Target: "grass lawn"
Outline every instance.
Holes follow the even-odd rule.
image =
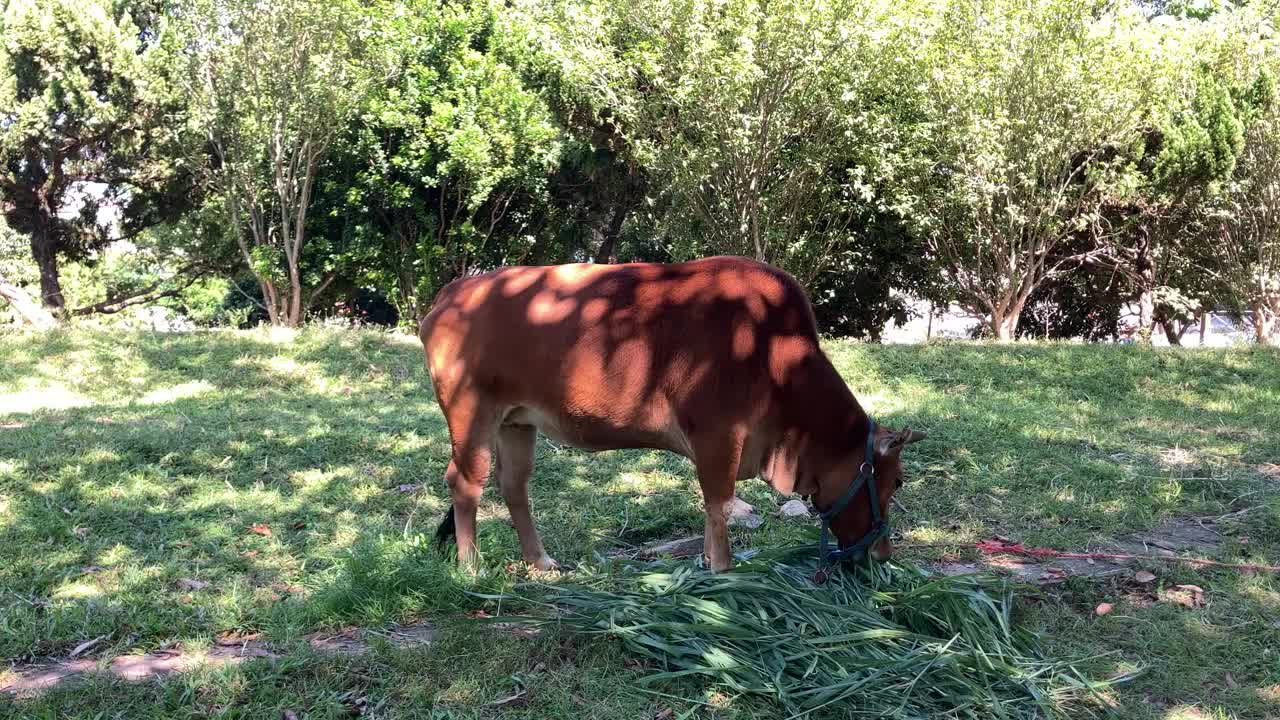
[[[95,679],[28,699],[0,698],[0,717],[79,718],[283,717],[347,717],[362,707],[373,716],[398,718],[549,717],[653,718],[669,707],[676,717],[774,718],[773,706],[708,694],[700,706],[648,693],[630,683],[641,671],[613,645],[545,633],[535,639],[502,633],[466,617],[482,604],[464,591],[508,587],[520,550],[495,487],[487,491],[479,539],[490,569],[475,580],[461,578],[429,546],[446,501],[447,436],[414,339],[372,332],[311,329],[288,337],[263,331],[159,335],[86,331],[0,336],[0,657],[19,664],[65,657],[82,642],[101,637],[91,657],[206,645],[226,631],[263,632],[283,657],[134,684]],[[1280,355],[1274,351],[1150,350],[1121,346],[947,344],[882,348],[833,340],[827,349],[863,404],[883,424],[926,429],[930,440],[911,447],[897,528],[904,543],[972,542],[998,533],[1029,543],[1080,551],[1170,517],[1221,517],[1222,560],[1280,564]],[[1144,600],[1129,580],[1083,580],[1019,592],[1019,620],[1042,633],[1051,653],[1076,656],[1116,651],[1091,665],[1098,676],[1138,666],[1145,672],[1115,692],[1123,718],[1280,718],[1280,578],[1160,564],[1157,584],[1190,583],[1204,588],[1204,608]],[[597,552],[702,531],[700,501],[689,463],[659,452],[580,453],[540,440],[532,503],[550,553],[566,565],[592,562]],[[437,636],[429,646],[406,649],[380,642],[361,656],[316,655],[300,637],[319,628],[432,622]],[[760,530],[733,530],[735,548],[810,541],[817,530],[772,512],[782,500],[755,480],[739,489],[768,518]],[[943,551],[907,548],[902,554],[923,561]],[[1115,605],[1106,617],[1093,614],[1101,601]]]

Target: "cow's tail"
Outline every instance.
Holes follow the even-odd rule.
[[[451,503],[445,517],[437,529],[435,538],[438,548],[442,550],[446,547],[448,541],[456,536],[456,532],[454,507]]]

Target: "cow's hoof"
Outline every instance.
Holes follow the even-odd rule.
[[[546,572],[559,569],[560,567],[559,563],[549,556],[544,554],[539,558],[530,564],[538,570]]]

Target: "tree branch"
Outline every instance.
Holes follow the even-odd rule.
[[[173,277],[158,281],[144,289],[129,295],[111,297],[98,303],[74,309],[69,313],[74,316],[82,316],[96,314],[113,314],[135,305],[143,304],[167,297],[175,296],[193,284],[202,277],[210,272],[210,268],[193,263],[177,271]],[[191,272],[179,286],[162,290],[158,289],[167,283]]]

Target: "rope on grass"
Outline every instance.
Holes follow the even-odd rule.
[[[1271,572],[1280,573],[1280,566],[1249,563],[1231,563],[1199,558],[1157,555],[1092,552],[1074,552],[1035,547],[1027,547],[1021,544],[992,539],[973,543],[942,543],[906,544],[901,547],[922,548],[928,547],[949,548],[973,548],[986,555],[1007,554],[1014,554],[1037,558],[1064,558],[1106,560],[1144,560],[1186,563],[1196,565],[1220,567],[1239,571],[1254,572]]]

